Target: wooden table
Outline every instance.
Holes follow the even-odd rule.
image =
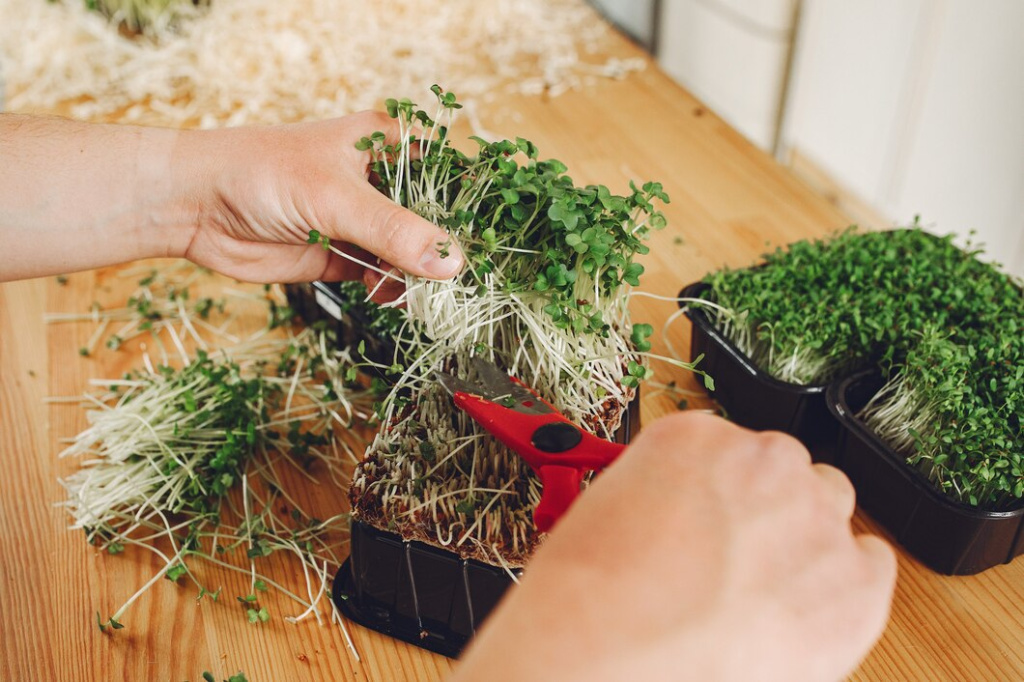
[[[249,625],[233,605],[196,604],[192,596],[168,584],[152,589],[131,611],[131,627],[107,636],[96,630],[95,611],[112,611],[159,567],[143,555],[104,556],[85,543],[80,533],[68,533],[65,513],[53,505],[64,497],[57,479],[73,470],[74,463],[56,459],[60,439],[74,435],[85,426],[81,409],[44,403],[44,397],[81,394],[90,377],[117,376],[139,359],[122,355],[83,359],[77,353],[92,331],[91,324],[43,325],[43,311],[82,311],[98,296],[116,295],[126,284],[108,271],[74,274],[63,287],[52,278],[0,285],[0,434],[5,470],[0,482],[0,679],[124,679],[197,680],[205,669],[221,679],[242,669],[250,680],[433,680],[445,677],[451,661],[350,625],[361,662],[354,661],[338,628],[307,623],[292,626],[278,619],[260,627]],[[533,139],[544,154],[567,162],[577,182],[599,182],[623,190],[628,178],[661,180],[673,201],[665,210],[671,227],[654,236],[642,290],[668,296],[720,265],[749,265],[769,246],[824,234],[847,224],[843,216],[749,143],[653,66],[620,82],[606,82],[552,99],[514,99],[504,113],[483,119],[491,131]],[[1007,680],[1024,678],[1024,561],[995,568],[977,577],[939,577],[901,552],[900,574],[891,621],[883,638],[852,679],[860,680]],[[658,324],[676,309],[673,303],[635,298],[634,316]],[[643,400],[644,421],[676,409],[676,397],[662,394]],[[668,336],[685,353],[689,331],[686,321],[676,323]],[[659,379],[695,386],[688,376],[659,368]],[[235,577],[225,576],[226,593],[247,591]],[[858,512],[854,524],[859,531],[876,530],[871,521]],[[629,56],[637,51],[623,42],[619,49]]]

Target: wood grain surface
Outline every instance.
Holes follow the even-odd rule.
[[[134,281],[110,270],[72,274],[64,286],[51,278],[0,285],[0,600],[0,680],[198,680],[205,669],[221,679],[240,670],[253,682],[272,680],[438,680],[452,668],[449,660],[350,625],[359,661],[347,650],[340,628],[307,621],[293,626],[277,618],[261,626],[249,625],[233,603],[196,602],[192,592],[163,581],[147,593],[125,617],[128,627],[111,634],[97,631],[95,612],[110,613],[151,576],[160,565],[139,552],[107,557],[86,544],[81,532],[68,532],[66,514],[54,505],[64,498],[58,479],[74,470],[76,463],[57,459],[61,439],[75,435],[86,424],[80,407],[43,402],[47,396],[73,396],[87,389],[89,378],[117,376],[139,363],[138,352],[100,353],[83,359],[78,352],[95,328],[90,322],[44,325],[43,311],[84,311],[95,300],[124,298]],[[673,201],[665,210],[670,227],[654,235],[641,290],[672,297],[684,286],[719,266],[752,264],[766,248],[844,227],[846,219],[652,66],[619,82],[605,82],[555,98],[515,98],[502,111],[482,109],[484,125],[495,133],[528,137],[547,155],[566,161],[576,182],[599,182],[621,192],[629,178],[661,180]],[[1024,561],[997,567],[975,577],[939,577],[901,552],[898,585],[890,623],[883,639],[853,676],[854,680],[1024,680]],[[634,317],[659,325],[677,309],[674,303],[635,297]],[[678,395],[648,391],[642,405],[644,422],[676,409]],[[689,324],[681,319],[670,327],[666,338],[685,355],[688,351]],[[244,576],[210,574],[230,594],[247,592]],[[696,389],[692,377],[660,366],[657,379]],[[876,529],[859,511],[853,523],[860,532]],[[618,49],[631,57],[637,52],[623,42]],[[273,605],[276,614],[289,612],[284,602]],[[299,586],[302,574],[293,572],[291,579]],[[656,350],[666,350],[659,333]],[[330,496],[316,503],[331,506]]]

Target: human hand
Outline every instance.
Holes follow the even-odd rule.
[[[456,671],[456,680],[783,680],[787,682],[836,680],[851,672],[884,630],[896,575],[894,553],[880,538],[852,535],[850,524],[855,495],[846,477],[831,467],[811,464],[807,451],[794,439],[779,433],[753,433],[711,416],[684,413],[661,419],[647,427],[614,465],[601,475],[554,529],[529,566],[526,576],[494,613]]]
[[[383,113],[365,112],[339,119],[283,126],[242,128],[198,132],[180,137],[177,158],[208,158],[205,176],[208,186],[199,189],[196,228],[183,254],[192,261],[241,280],[271,282],[362,279],[372,288],[382,275],[322,248],[306,244],[310,229],[332,238],[336,246],[361,260],[375,265],[380,258],[384,272],[393,266],[409,274],[442,279],[456,275],[464,262],[457,248],[451,248],[449,257],[441,259],[438,246],[449,240],[445,231],[394,203],[368,183],[370,153],[355,149],[356,141],[379,130],[386,134],[388,143],[397,142],[398,123]],[[395,286],[384,286],[384,299],[395,296]]]

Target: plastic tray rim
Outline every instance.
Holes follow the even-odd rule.
[[[699,325],[704,333],[711,337],[739,364],[749,373],[751,377],[765,385],[778,390],[784,390],[793,394],[808,395],[825,394],[831,383],[804,385],[786,382],[771,376],[755,365],[748,356],[733,343],[719,332],[703,310],[689,306],[686,302],[680,301],[679,305],[693,324]],[[686,286],[680,291],[679,298],[697,298],[712,287],[705,282],[699,281]]]

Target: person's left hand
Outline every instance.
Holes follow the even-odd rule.
[[[373,187],[368,180],[371,153],[354,148],[358,139],[383,130],[389,144],[397,141],[398,123],[382,113],[365,112],[339,119],[273,127],[254,127],[185,133],[181,136],[175,156],[205,157],[205,186],[198,187],[196,226],[183,255],[196,263],[241,280],[267,282],[362,279],[372,288],[382,275],[306,241],[311,229],[329,237],[335,246],[387,272],[393,266],[406,273],[437,279],[452,277],[462,268],[463,256],[453,244],[446,259],[441,257],[438,246],[449,241],[446,231],[396,204]],[[402,289],[400,282],[386,282],[375,299],[391,299]],[[182,163],[177,167],[194,168],[195,163]]]

